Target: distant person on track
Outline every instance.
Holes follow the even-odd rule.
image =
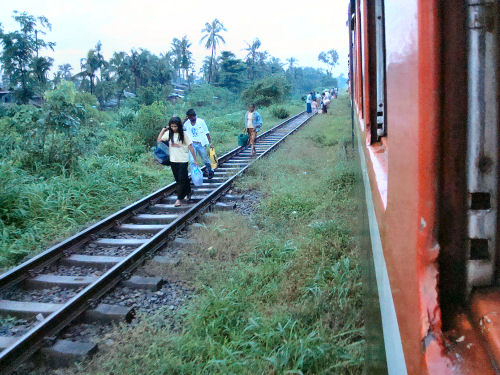
[[[326,114],[328,110],[328,105],[329,107],[330,101],[326,93],[322,93],[322,112]]]
[[[260,129],[262,125],[262,119],[259,113],[255,109],[255,104],[250,104],[247,111],[245,115],[245,127],[248,134],[249,143],[251,147],[251,151],[250,156],[256,156],[256,151],[255,146],[256,134]]]
[[[316,91],[316,101],[318,110],[320,107],[321,109],[321,96],[318,91],[317,93]]]
[[[163,128],[158,136],[157,141],[167,141],[169,144],[169,153],[172,173],[176,182],[177,201],[173,205],[177,207],[182,205],[182,201],[186,196],[188,201],[191,199],[191,187],[188,172],[189,153],[190,151],[193,158],[192,164],[197,165],[195,151],[192,145],[191,139],[188,133],[184,132],[181,120],[179,117],[172,117],[169,121],[168,128]]]
[[[312,111],[312,104],[311,106],[312,100],[312,92],[311,92],[307,95],[306,100],[306,111],[307,113],[311,113]]]
[[[193,109],[189,109],[186,113],[183,126],[183,130],[189,134],[195,153],[200,156],[205,166],[204,175],[210,179],[214,176],[214,172],[211,167],[210,160],[207,154],[206,147],[207,145],[212,146],[209,131],[206,122],[202,119],[198,117]]]

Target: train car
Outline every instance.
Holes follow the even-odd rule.
[[[353,129],[357,136],[363,174],[373,260],[375,267],[388,374],[498,374],[500,366],[500,275],[499,196],[499,82],[500,0],[494,0],[349,0],[348,23],[350,34],[350,92],[353,110]]]

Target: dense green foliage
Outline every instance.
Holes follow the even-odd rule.
[[[284,107],[282,106],[273,106],[269,108],[271,112],[276,118],[283,119],[288,118],[290,115],[289,111]]]
[[[247,87],[242,94],[242,99],[248,104],[253,103],[258,106],[266,106],[283,102],[290,92],[291,87],[284,76],[280,75],[276,75],[270,77],[259,79]]]
[[[132,329],[128,325],[120,327],[109,338],[115,343],[90,363],[84,364],[77,373],[94,374],[302,374],[362,374],[364,342],[361,312],[361,274],[358,244],[354,236],[356,226],[358,167],[355,153],[343,151],[350,140],[350,127],[347,100],[343,99],[340,103],[333,103],[329,114],[317,117],[269,158],[258,162],[238,184],[243,187],[257,189],[264,193],[256,212],[249,218],[232,213],[222,214],[188,233],[198,244],[187,250],[179,265],[163,270],[170,280],[190,281],[198,288],[196,296],[183,312],[174,316],[175,326],[170,314],[163,312],[145,319]],[[315,138],[335,134],[336,146],[316,143]],[[301,149],[297,157],[289,157]]]
[[[51,30],[51,26],[47,18],[43,17],[35,17],[24,12],[21,13],[15,12],[13,17],[21,29],[7,33],[0,28],[0,44],[2,47],[2,52],[0,55],[0,62],[5,72],[9,77],[10,84],[15,90],[17,102],[26,104],[37,92],[40,96],[47,87],[48,79],[47,75],[52,64],[53,58],[39,56],[39,50],[46,48],[53,49],[55,44],[51,42],[46,42],[40,37],[45,33],[45,29]]]

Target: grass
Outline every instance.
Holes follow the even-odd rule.
[[[164,312],[141,319],[135,327],[121,326],[110,336],[116,344],[81,366],[75,373],[100,374],[361,374],[363,364],[364,331],[362,315],[361,278],[358,243],[356,237],[358,208],[355,193],[359,182],[358,163],[351,149],[345,147],[350,141],[349,115],[346,98],[335,101],[328,115],[318,116],[270,157],[260,161],[238,184],[241,189],[258,189],[264,196],[250,219],[233,213],[221,213],[201,226],[190,230],[189,236],[197,239],[197,245],[186,251],[178,267],[163,270],[168,279],[190,281],[196,288],[197,294],[175,318],[178,324],[171,329]],[[334,133],[337,143],[328,147],[317,139],[328,138]]]
[[[143,141],[127,131],[117,128],[113,121],[108,121],[98,130],[101,140],[96,149],[79,160],[77,169],[70,174],[66,173],[48,176],[32,174],[16,166],[15,162],[6,158],[0,162],[0,243],[0,267],[9,267],[22,261],[24,257],[33,255],[70,236],[89,225],[165,185],[173,181],[173,177],[169,168],[164,168],[154,163],[151,152],[144,146]],[[237,146],[236,136],[242,127],[244,111],[240,111],[206,118],[217,152],[221,154]],[[269,109],[262,109],[265,130],[283,121],[272,116]],[[298,113],[302,108],[296,103],[289,103],[285,107],[293,113]]]

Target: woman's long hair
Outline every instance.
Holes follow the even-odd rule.
[[[180,143],[184,143],[184,132],[182,122],[180,118],[178,117],[171,117],[168,123],[169,134],[169,138],[170,142],[174,143],[174,133],[171,128],[170,124],[176,124],[178,128],[179,140]]]

